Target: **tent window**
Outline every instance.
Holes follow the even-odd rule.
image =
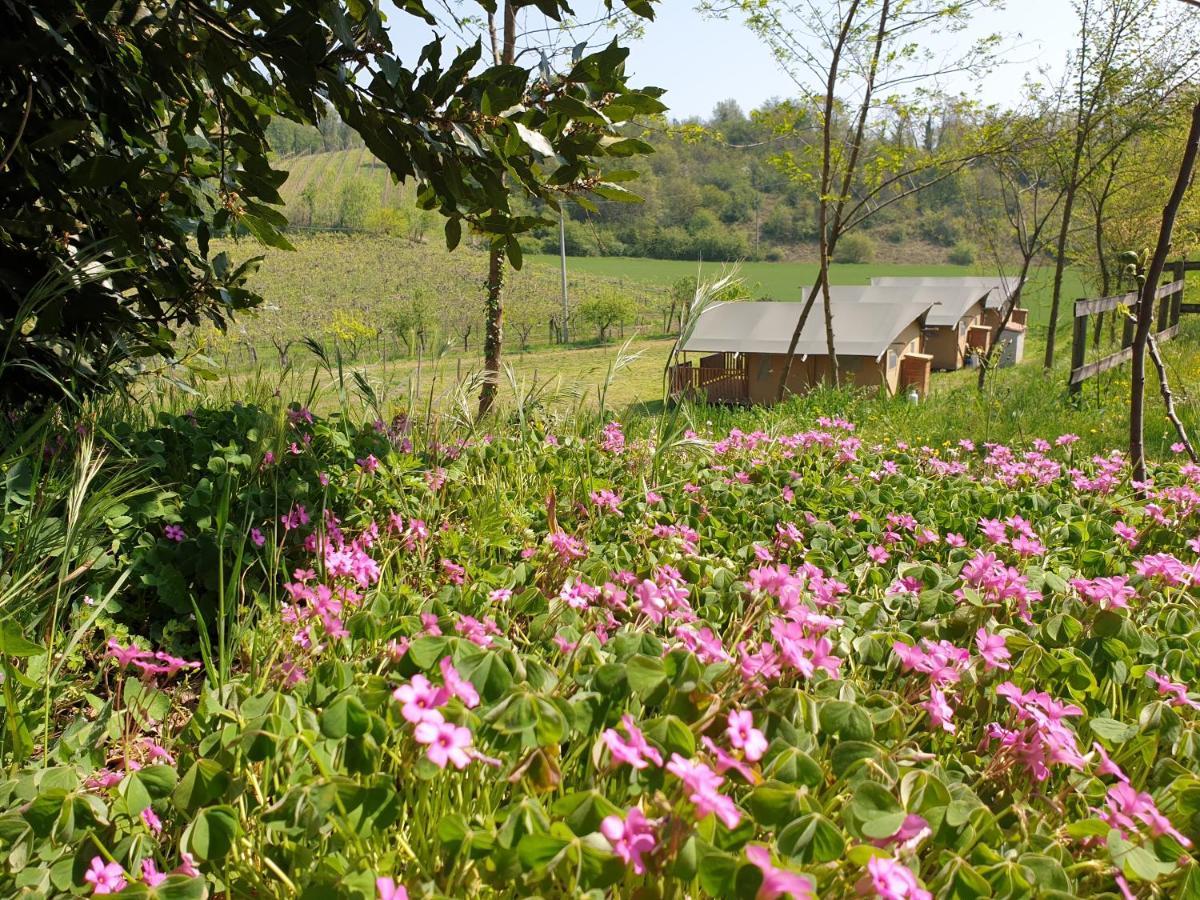
[[[898,361],[898,356],[896,350],[888,350],[887,355],[887,367],[888,371],[895,369]]]

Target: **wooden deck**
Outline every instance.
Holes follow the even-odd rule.
[[[702,400],[711,404],[745,405],[749,402],[748,382],[744,369],[700,367],[685,363],[672,366],[670,378],[670,397],[677,400],[686,397]]]

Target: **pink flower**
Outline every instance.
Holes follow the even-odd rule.
[[[380,462],[372,453],[366,457],[357,459],[356,464],[368,474],[372,474],[378,470]]]
[[[952,734],[956,732],[956,727],[952,721],[954,711],[947,701],[945,695],[940,689],[932,687],[930,699],[921,704],[929,715],[932,725]]]
[[[898,845],[899,851],[905,852],[914,851],[925,838],[931,836],[932,832],[926,819],[919,815],[910,813],[905,818],[897,831],[887,838],[872,840],[874,846],[882,848],[888,847],[894,844]]]
[[[182,851],[180,855],[181,860],[181,864],[174,870],[173,874],[181,874],[192,878],[199,877],[200,873],[195,864],[195,860],[190,852]]]
[[[957,533],[948,533],[945,537],[945,543],[952,548],[961,548],[966,546],[966,541],[964,537]]]
[[[469,708],[477,707],[480,702],[479,694],[471,682],[462,678],[456,669],[451,658],[447,656],[440,660],[439,665],[445,684],[451,695],[458,698]]]
[[[662,766],[663,762],[660,752],[647,741],[630,714],[624,714],[621,723],[628,735],[627,739],[621,737],[615,729],[607,729],[600,735],[615,762],[627,764],[638,770],[645,769],[651,762],[656,766]]]
[[[265,536],[259,528],[256,527],[251,529],[250,534],[250,538],[253,544],[257,547],[261,547],[265,544],[266,540]]]
[[[93,886],[93,893],[97,895],[118,893],[125,888],[127,884],[123,868],[116,862],[105,863],[102,857],[94,856],[91,861],[90,867],[83,877],[85,881]]]
[[[756,761],[762,758],[767,749],[768,743],[763,733],[753,726],[753,714],[749,711],[731,711],[728,715],[726,733],[732,746],[743,751],[745,758],[751,761]]]
[[[153,834],[158,835],[162,833],[162,821],[154,812],[151,808],[147,807],[141,812],[141,819],[147,827]]]
[[[622,515],[619,509],[621,497],[610,490],[606,489],[590,492],[590,498],[593,504],[600,510],[606,510],[618,516]]]
[[[506,588],[499,588],[490,592],[488,596],[489,601],[495,603],[501,603],[508,602],[511,598],[513,594],[513,590]]]
[[[771,862],[770,852],[767,847],[750,843],[745,850],[747,859],[761,871],[762,883],[756,895],[756,900],[773,900],[780,897],[790,897],[794,900],[815,900],[816,896],[812,882],[805,876],[774,866]]]
[[[1011,657],[1011,652],[1007,649],[1005,639],[1001,634],[990,634],[982,627],[976,632],[976,644],[980,654],[984,661],[986,670],[1000,669],[1005,670],[1010,668],[1008,661]]]
[[[1188,706],[1200,710],[1200,704],[1189,697],[1186,685],[1173,682],[1153,670],[1148,670],[1146,674],[1157,686],[1159,694],[1164,695],[1168,694],[1172,695],[1171,705],[1178,707]]]
[[[132,644],[125,648],[114,638],[110,638],[106,644],[107,648],[105,655],[116,660],[120,668],[124,668],[150,657],[149,651],[145,651]]]
[[[148,858],[141,861],[142,877],[142,881],[149,887],[156,887],[166,881],[167,875],[158,871],[155,862]]]
[[[646,819],[639,806],[634,806],[629,809],[624,820],[615,814],[607,817],[600,823],[600,832],[607,839],[615,854],[627,864],[632,866],[634,873],[640,875],[645,873],[646,867],[643,856],[654,852],[657,847],[657,839],[654,828],[654,823]]]
[[[864,880],[869,889],[874,891],[876,896],[885,900],[932,900],[932,893],[922,888],[911,870],[895,858],[873,857],[867,863],[868,874]]]
[[[1128,784],[1130,780],[1120,767],[1108,756],[1103,746],[1094,741],[1093,748],[1098,754],[1100,758],[1100,764],[1096,766],[1095,773],[1097,776],[1104,775],[1112,775],[1122,782]]]
[[[411,723],[418,724],[424,722],[442,722],[442,716],[437,710],[447,702],[451,692],[445,687],[435,688],[424,675],[417,674],[413,677],[410,683],[402,685],[394,690],[393,695],[394,699],[403,704],[402,716]]]
[[[408,900],[408,894],[406,888],[402,885],[397,884],[391,877],[378,877],[375,882],[378,896],[378,900]]]
[[[884,547],[872,544],[867,547],[867,556],[876,564],[882,564],[888,561],[890,555]]]
[[[1186,847],[1191,847],[1191,841],[1176,829],[1166,817],[1161,814],[1150,794],[1143,792],[1138,792],[1128,784],[1119,783],[1109,787],[1106,799],[1106,810],[1100,811],[1100,817],[1113,828],[1123,831],[1137,831],[1139,822],[1147,827],[1153,836],[1169,835]]]
[[[172,524],[168,524],[163,529],[165,537],[169,540],[176,542],[181,542],[185,540],[186,534],[183,528],[177,525]],[[109,891],[103,891],[106,893]]]
[[[688,799],[696,807],[697,819],[702,819],[711,813],[715,813],[720,821],[729,829],[736,827],[742,817],[731,799],[719,793],[718,788],[726,780],[703,763],[685,758],[675,752],[666,766],[667,770],[680,779],[690,793]]]
[[[414,737],[417,742],[427,746],[426,755],[437,766],[444,769],[448,761],[460,770],[469,764],[471,756],[465,749],[470,746],[472,738],[468,728],[450,723],[425,720],[418,723],[414,730]]]

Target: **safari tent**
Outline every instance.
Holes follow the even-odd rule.
[[[947,371],[963,367],[972,349],[984,351],[990,346],[992,328],[984,324],[985,309],[990,290],[981,286],[961,285],[907,285],[885,286],[872,284],[861,294],[862,299],[870,302],[905,303],[924,302],[933,304],[926,318],[924,351],[932,356],[932,369]]]
[[[679,348],[680,359],[671,369],[672,395],[699,395],[711,402],[773,404],[787,364],[788,347],[803,307],[803,302],[736,302],[716,305],[703,312]],[[926,302],[878,303],[857,299],[862,288],[831,291],[831,307],[838,367],[844,383],[883,389],[892,394],[915,387],[922,396],[928,389],[931,358],[923,352],[923,329],[931,304]],[[813,308],[798,341],[786,390],[799,394],[826,381],[831,371],[823,310],[819,300]]]

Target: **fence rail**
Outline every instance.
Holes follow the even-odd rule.
[[[1088,322],[1091,316],[1103,314],[1123,306],[1134,307],[1139,301],[1139,292],[1130,292],[1125,294],[1102,298],[1076,300],[1074,307],[1074,327],[1071,371],[1069,379],[1069,392],[1078,395],[1084,381],[1122,365],[1131,359],[1134,330],[1132,321],[1125,322],[1119,350],[1091,363],[1086,362]],[[1157,288],[1154,297],[1159,302],[1154,337],[1160,344],[1177,337],[1181,312],[1200,311],[1200,306],[1183,303],[1185,272],[1200,268],[1200,264],[1181,261],[1167,266],[1174,276],[1174,280]]]

